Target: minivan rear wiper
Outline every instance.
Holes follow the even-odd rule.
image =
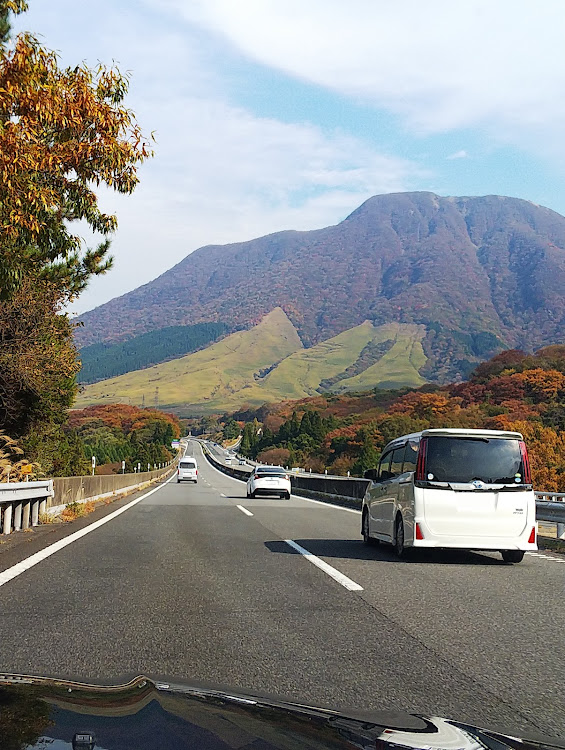
[[[463,436],[459,437],[458,435],[457,439],[467,440],[468,441],[483,442],[488,444],[490,441],[490,439],[485,437],[471,436]]]

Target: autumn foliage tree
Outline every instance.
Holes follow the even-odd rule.
[[[102,185],[123,193],[132,193],[138,181],[136,168],[151,152],[131,111],[124,106],[129,80],[116,69],[100,66],[94,71],[84,65],[62,68],[55,53],[43,47],[33,35],[24,33],[9,39],[9,13],[19,13],[27,8],[22,0],[2,0],[0,6],[0,427],[13,437],[27,441],[34,458],[45,459],[44,470],[49,471],[45,440],[36,440],[39,429],[53,442],[61,438],[58,427],[63,423],[76,391],[77,358],[72,339],[72,325],[64,311],[66,305],[85,289],[91,277],[105,273],[111,266],[109,237],[117,226],[117,218],[100,210],[96,190]],[[74,228],[80,220],[101,238],[94,247],[86,247]]]
[[[285,441],[286,446],[297,446],[305,426],[311,443],[302,446],[300,459],[305,466],[320,463],[335,474],[345,474],[348,470],[357,475],[376,465],[383,447],[391,440],[402,435],[436,427],[493,429],[522,432],[529,448],[534,488],[547,491],[565,491],[565,346],[555,345],[530,354],[515,350],[505,351],[477,367],[468,382],[438,387],[428,385],[408,392],[383,392],[377,389],[371,394],[318,397],[270,406],[263,425],[279,425],[277,432],[269,429],[269,441],[264,440],[264,455],[270,455],[269,448]],[[316,425],[325,426],[326,430],[312,429]]]

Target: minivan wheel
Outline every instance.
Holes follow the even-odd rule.
[[[524,555],[524,551],[518,550],[502,550],[501,553],[503,560],[508,563],[520,563],[523,559]]]
[[[396,554],[400,559],[406,555],[404,528],[404,526],[402,518],[399,514],[396,519],[395,526],[395,534],[394,549]]]
[[[376,541],[369,535],[369,520],[368,513],[366,510],[363,515],[362,522],[362,532],[363,540],[366,545],[371,545],[371,546],[375,545]]]

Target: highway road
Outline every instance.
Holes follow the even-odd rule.
[[[507,566],[495,554],[422,552],[408,561],[399,561],[385,548],[365,548],[359,536],[359,513],[293,496],[291,500],[245,499],[245,485],[207,465],[198,444],[191,440],[187,451],[199,460],[199,485],[166,483],[117,516],[5,583],[0,572],[0,670],[110,681],[132,672],[198,681],[334,707],[392,708],[449,717],[511,732],[542,732],[565,738],[565,718],[562,680],[565,673],[565,558],[551,553],[528,554],[521,565]],[[14,556],[25,557],[25,543],[5,554],[0,550],[0,571],[13,570]],[[133,502],[131,497],[110,507],[123,508]],[[317,566],[298,547],[317,556]]]

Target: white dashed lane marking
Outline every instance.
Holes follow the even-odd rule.
[[[552,562],[565,564],[565,558],[562,559],[558,557],[553,555],[536,552],[526,552],[526,555],[543,559],[547,561],[551,561]]]
[[[364,588],[346,576],[335,568],[311,553],[306,549],[291,539],[286,539],[285,543],[301,554],[304,558],[327,574],[345,588],[350,591],[362,591]]]

